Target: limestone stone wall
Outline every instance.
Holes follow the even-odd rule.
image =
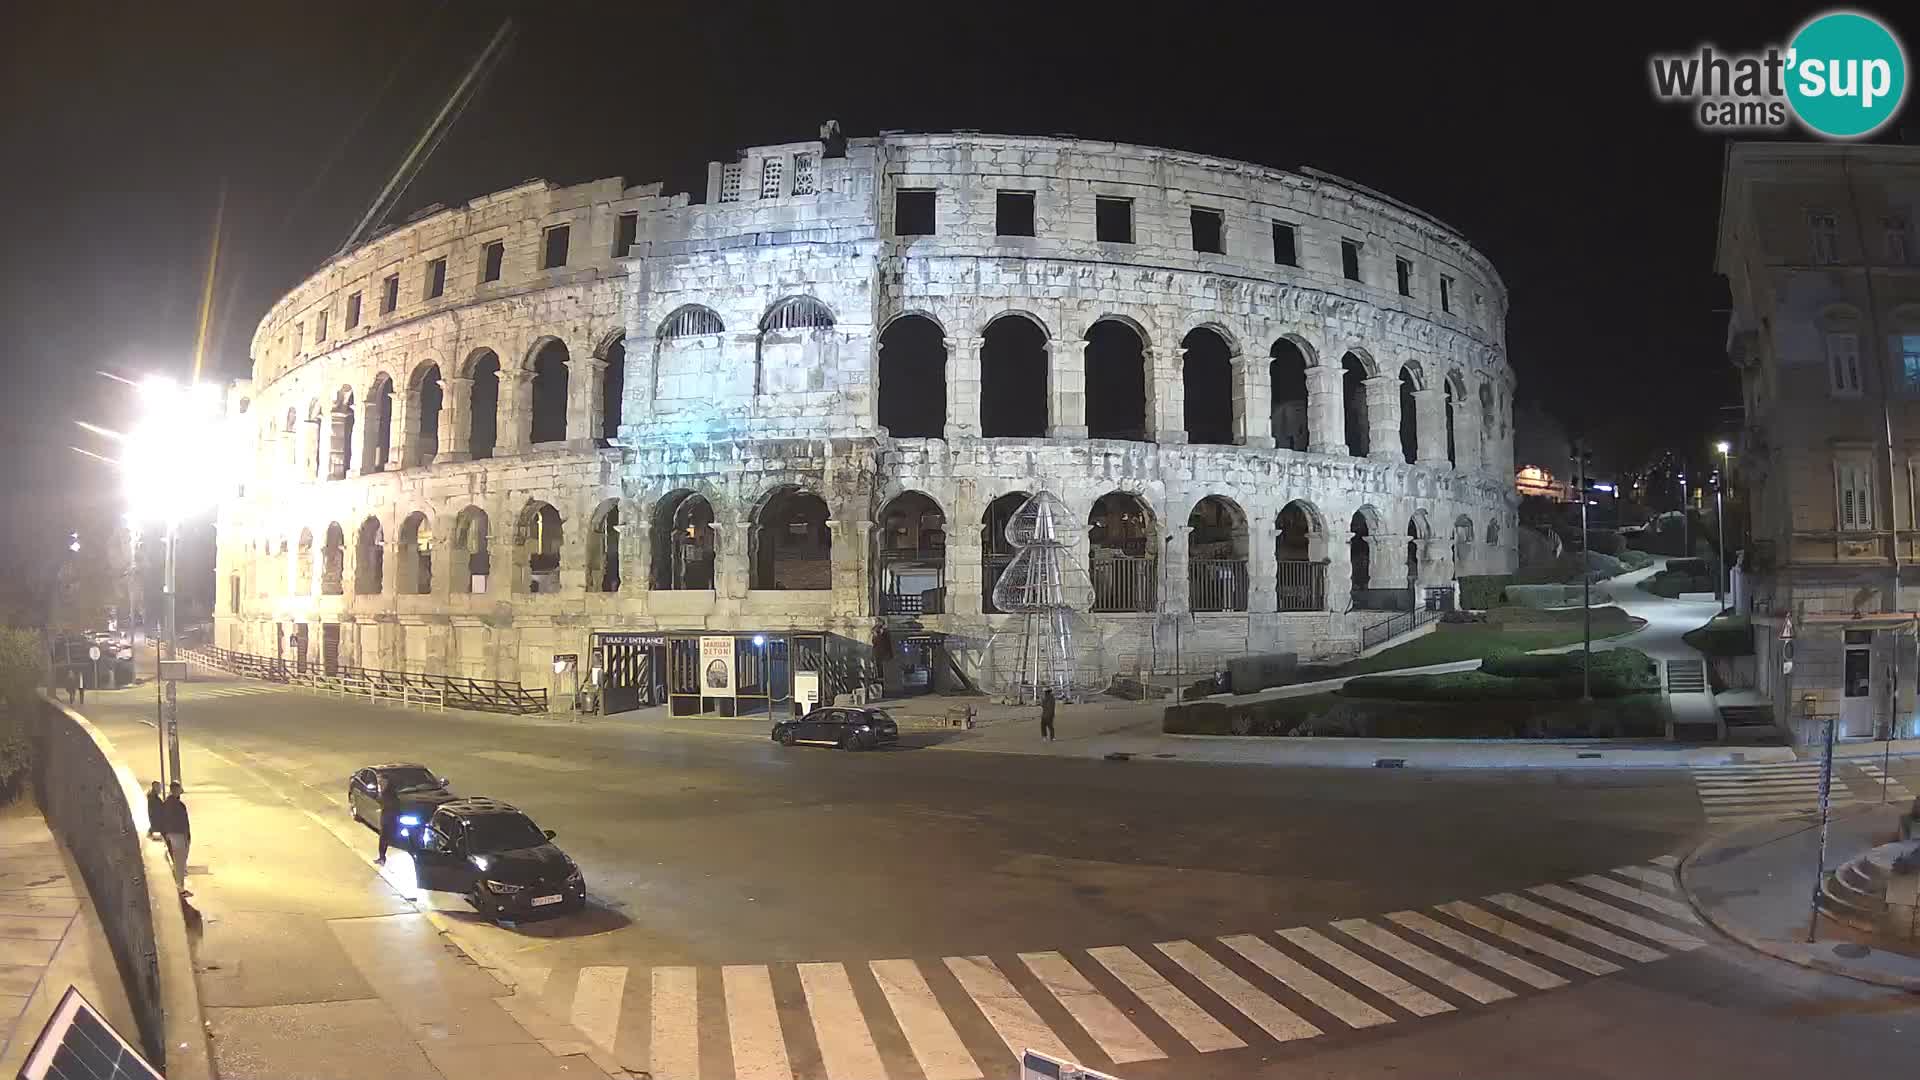
[[[231,389],[230,412],[252,454],[237,496],[220,513],[218,643],[275,655],[302,624],[317,661],[325,625],[337,625],[341,662],[550,683],[553,652],[585,653],[596,629],[829,629],[864,640],[882,601],[884,523],[908,491],[929,497],[944,517],[945,610],[918,617],[927,628],[981,640],[1008,617],[985,612],[991,561],[981,526],[994,497],[1047,488],[1087,522],[1101,497],[1121,492],[1146,525],[1128,553],[1151,556],[1152,604],[1095,616],[1117,667],[1202,667],[1248,651],[1349,654],[1378,612],[1351,611],[1356,554],[1373,589],[1436,584],[1514,566],[1515,512],[1504,287],[1489,263],[1440,221],[1324,173],[1290,173],[1168,150],[1068,140],[952,134],[855,139],[836,158],[819,142],[755,148],[710,168],[706,203],[613,179],[561,188],[540,181],[421,216],[330,262],[273,307],[254,336],[254,376]],[[1196,503],[1211,496],[1228,501],[1235,539],[1208,546],[1246,578],[1244,610],[1190,612],[1188,535]],[[790,491],[819,496],[831,555],[780,578],[823,588],[765,589],[754,567]],[[910,319],[936,344],[904,378],[934,384],[945,420],[925,435],[896,437],[880,355]],[[676,508],[695,495],[712,511],[713,588],[652,588]],[[1039,349],[1025,366],[1045,430],[1012,436],[993,431],[982,402],[1005,399],[1002,319],[1021,319]],[[1112,391],[1116,360],[1088,340],[1102,324],[1138,342],[1141,431],[1091,438],[1090,401]],[[1313,524],[1302,558],[1325,563],[1325,598],[1309,612],[1279,596],[1278,518],[1291,503]],[[1001,192],[1032,198],[1034,236],[1000,236]],[[1099,199],[1128,200],[1131,243],[1098,238]],[[902,234],[901,192],[931,192],[932,233]],[[1220,251],[1196,252],[1195,212],[1220,215]],[[564,411],[564,438],[534,441],[534,417]],[[1365,457],[1348,453],[1347,397],[1369,442]],[[1218,418],[1217,443],[1189,441],[1196,414]],[[1273,418],[1306,425],[1306,446],[1277,440]],[[1291,229],[1296,266],[1277,262],[1275,223]],[[570,231],[562,266],[544,267],[560,225]],[[1342,242],[1358,244],[1358,281],[1344,273]],[[1275,377],[1297,378],[1302,400],[1281,400]],[[386,280],[398,277],[396,306],[384,312]],[[482,281],[497,242],[500,280]],[[426,295],[442,258],[444,295]],[[1365,522],[1366,548],[1352,548],[1354,522]],[[489,574],[468,573],[484,545]],[[1216,381],[1195,381],[1202,353]]]

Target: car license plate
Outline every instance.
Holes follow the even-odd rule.
[[[557,894],[535,897],[531,902],[531,906],[543,906],[557,904],[563,900],[563,896]]]

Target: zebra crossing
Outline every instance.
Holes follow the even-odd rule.
[[[252,684],[196,686],[192,684],[187,684],[180,687],[178,692],[180,700],[191,700],[235,698],[281,693],[285,691],[286,687],[276,684]]]
[[[1700,948],[1699,921],[1681,899],[1670,856],[1650,862],[1475,900],[1275,931],[1094,948],[914,959],[757,965],[517,969],[518,991],[629,1069],[643,1068],[656,1080],[903,1080],[978,1080],[1006,1075],[1025,1049],[1104,1068],[1287,1043],[1490,1006]]]
[[[1726,766],[1695,766],[1692,771],[1701,805],[1709,825],[1739,825],[1763,823],[1818,810],[1821,766],[1820,760]],[[1862,802],[1879,803],[1882,799],[1882,783],[1885,779],[1887,800],[1911,802],[1913,796],[1903,784],[1883,772],[1879,762],[1835,761],[1829,804],[1836,806]]]

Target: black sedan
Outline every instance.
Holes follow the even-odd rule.
[[[585,907],[586,890],[582,871],[553,841],[555,832],[539,829],[527,815],[507,803],[485,798],[461,798],[437,807],[424,830],[413,858],[417,883],[421,888],[463,894],[479,913],[493,921],[514,921],[530,915],[578,912]]]
[[[865,750],[898,741],[898,725],[884,709],[860,707],[823,707],[797,718],[782,720],[773,726],[771,736],[773,740],[789,746],[801,743],[837,747],[844,750]]]
[[[392,832],[402,840],[408,839],[425,823],[437,807],[458,797],[448,789],[446,778],[438,777],[423,765],[412,763],[390,763],[362,768],[354,773],[347,785],[347,800],[352,817],[378,832],[382,823],[382,793],[391,791],[398,802],[398,819]]]

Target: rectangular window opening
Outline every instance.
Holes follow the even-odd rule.
[[[397,307],[399,284],[399,274],[394,274],[384,278],[381,305],[381,314],[391,314]]]
[[[1134,242],[1132,206],[1132,199],[1113,197],[1096,197],[1096,239],[1101,242],[1130,244]]]
[[[1035,236],[1035,193],[1030,191],[998,191],[996,195],[996,234],[1000,236]]]
[[[1221,211],[1192,207],[1191,214],[1192,246],[1196,252],[1220,254],[1224,252],[1223,243],[1223,215]]]
[[[567,262],[570,237],[570,225],[562,224],[549,227],[543,232],[543,254],[542,269],[551,269],[565,266]]]
[[[934,235],[936,230],[935,192],[929,189],[896,189],[895,236],[913,236]]]
[[[1840,531],[1871,531],[1874,527],[1874,497],[1870,464],[1856,461],[1842,461],[1837,463],[1838,481],[1838,517]]]
[[[1887,261],[1893,265],[1905,265],[1911,261],[1911,249],[1907,219],[1901,217],[1892,217],[1885,220],[1885,244]]]
[[[1298,266],[1297,257],[1295,227],[1291,224],[1275,221],[1272,225],[1273,251],[1273,260],[1277,265]]]
[[[358,327],[361,321],[362,293],[357,291],[349,295],[347,300],[346,311],[345,328],[350,331]]]
[[[1350,239],[1343,239],[1341,243],[1343,275],[1348,280],[1358,282],[1362,280],[1359,261],[1362,242]]]
[[[504,260],[504,241],[493,241],[483,247],[483,262],[482,283],[489,283],[501,280]]]
[[[1898,338],[1903,388],[1907,394],[1920,394],[1920,334],[1903,334]]]
[[[1858,396],[1861,392],[1860,368],[1858,338],[1857,334],[1844,332],[1833,332],[1826,335],[1826,344],[1831,393],[1837,396]]]
[[[1838,262],[1838,232],[1836,215],[1828,211],[1810,211],[1808,215],[1811,258],[1815,264],[1830,264]]]
[[[315,340],[316,344],[323,343],[327,340],[329,327],[329,311],[322,310],[317,313],[316,318]]]
[[[637,239],[638,211],[619,214],[617,233],[614,249],[614,258],[626,258]]]
[[[430,262],[426,268],[425,299],[431,299],[438,298],[444,294],[447,261],[445,257],[441,257]]]
[[[1453,278],[1444,275],[1439,278],[1440,304],[1442,311],[1448,313],[1452,312],[1451,301],[1451,296],[1453,288]]]
[[[1396,270],[1397,288],[1400,295],[1412,297],[1413,264],[1409,260],[1402,258],[1396,258]]]

